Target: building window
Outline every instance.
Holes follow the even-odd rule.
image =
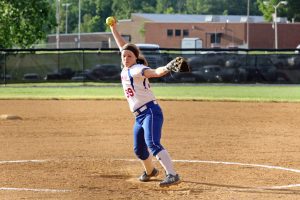
[[[180,29],[176,29],[175,32],[175,36],[181,36],[181,30]]]
[[[221,33],[214,33],[216,34],[211,34],[210,37],[211,43],[218,44],[222,43],[221,42]]]
[[[131,42],[131,35],[122,35],[124,34],[120,35],[126,40],[124,41]]]
[[[184,29],[183,32],[183,36],[185,37],[189,36],[189,30],[188,29]]]
[[[173,30],[172,29],[168,29],[167,32],[167,36],[169,37],[173,36]]]

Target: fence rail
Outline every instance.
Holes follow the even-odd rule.
[[[196,82],[205,83],[209,82],[226,83],[281,83],[296,84],[300,83],[300,53],[295,49],[200,49],[180,49],[160,48],[158,52],[157,49],[141,50],[145,56],[151,68],[155,68],[164,65],[177,56],[181,56],[186,57],[192,69],[192,73],[174,73],[152,81],[169,83],[178,82]],[[69,82],[84,81],[107,82],[118,82],[121,69],[121,63],[119,49],[101,48],[80,48],[50,49],[0,49],[0,84],[5,84],[35,82],[47,82],[60,81]]]

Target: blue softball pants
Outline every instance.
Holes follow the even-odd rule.
[[[146,103],[147,109],[140,113],[136,117],[134,127],[134,151],[137,157],[142,160],[146,160],[150,154],[148,150],[149,149],[151,153],[155,156],[162,150],[164,149],[160,142],[162,130],[163,120],[163,114],[161,109],[159,105],[152,102]]]

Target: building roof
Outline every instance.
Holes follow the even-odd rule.
[[[81,32],[80,35],[83,36],[89,36],[98,35],[96,36],[101,35],[105,36],[108,35],[112,35],[112,33],[110,32],[91,32],[85,33],[87,32]],[[58,35],[63,36],[78,36],[79,33],[70,33],[64,34],[66,33],[61,33]],[[57,34],[55,33],[53,34],[48,34],[48,36],[56,36]]]
[[[171,22],[175,23],[182,22],[191,22],[195,23],[204,22],[229,22],[234,23],[243,22],[247,22],[247,16],[237,15],[203,15],[173,14],[158,14],[136,13],[132,13],[132,15],[133,15],[144,18],[150,21],[157,22]],[[262,16],[249,16],[249,22],[256,23],[260,22],[265,22],[264,17]]]

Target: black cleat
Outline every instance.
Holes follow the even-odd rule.
[[[144,171],[144,172],[139,178],[140,181],[142,182],[146,182],[150,180],[152,176],[153,177],[154,177],[158,176],[159,172],[156,168],[154,168],[150,175],[146,175],[148,174]]]
[[[176,185],[180,183],[181,181],[178,174],[174,175],[170,174],[168,174],[165,179],[161,182],[160,182],[159,186],[162,187],[167,187],[172,185]]]

